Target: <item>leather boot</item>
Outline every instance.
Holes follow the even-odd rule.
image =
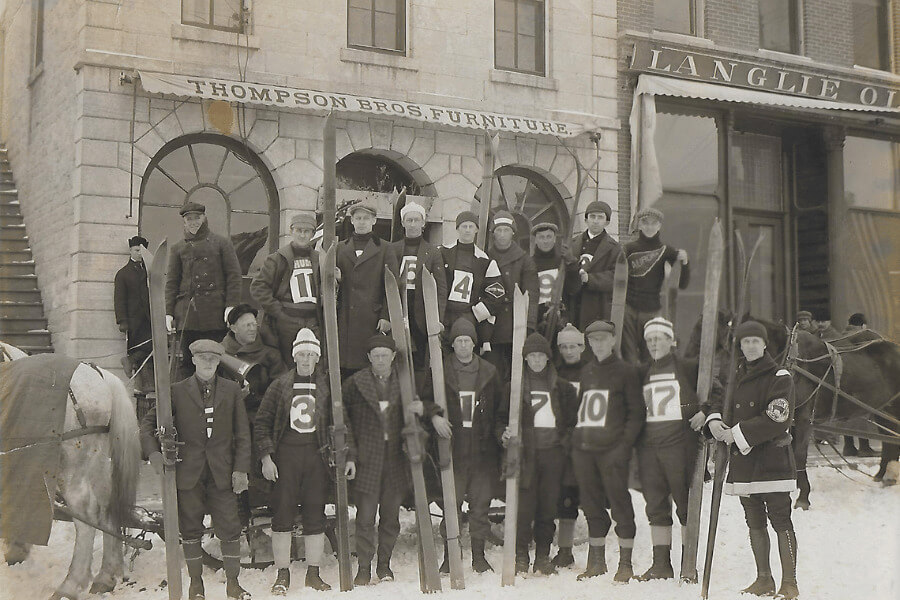
[[[759,596],[772,596],[775,592],[775,584],[772,574],[769,560],[770,546],[770,541],[767,529],[750,529],[750,542],[756,564],[757,572],[757,578],[751,585],[743,589],[741,593],[751,594]]]
[[[585,571],[577,576],[578,581],[599,576],[607,573],[607,568],[605,558],[605,546],[589,546],[589,550],[586,567]]]
[[[394,574],[390,567],[390,557],[384,558],[380,555],[376,562],[376,575],[380,581],[394,581]]]
[[[549,559],[550,546],[550,542],[543,542],[540,544],[536,545],[536,550],[533,571],[543,575],[552,575],[557,573],[556,568]]]
[[[796,577],[797,553],[797,542],[795,532],[791,530],[777,532],[778,547],[780,559],[782,567],[782,583],[777,595],[777,598],[788,600],[794,600],[800,597]]]
[[[797,482],[799,490],[799,494],[794,504],[794,509],[810,510],[811,505],[809,498],[811,487],[809,481],[807,470],[797,470]]]
[[[360,561],[358,565],[357,575],[354,580],[354,586],[367,586],[371,581],[371,561],[364,562]]]
[[[614,582],[622,583],[626,583],[634,577],[632,562],[632,557],[633,547],[624,547],[620,546],[620,558],[618,568],[614,578]]]
[[[653,554],[653,561],[651,567],[643,574],[636,579],[642,581],[647,581],[657,579],[669,579],[674,578],[674,571],[671,562],[671,546],[667,545],[654,545],[652,550]]]
[[[272,586],[271,591],[272,595],[283,596],[287,595],[287,592],[290,586],[290,570],[287,568],[279,568],[277,571],[276,579]]]
[[[476,539],[471,539],[472,551],[472,562],[473,570],[478,573],[483,573],[489,571],[493,571],[492,567],[485,557],[484,552],[485,543],[484,540]]]
[[[567,567],[574,564],[575,560],[571,547],[559,547],[556,555],[552,560],[552,564],[557,567]]]
[[[332,589],[330,585],[322,580],[319,573],[319,566],[308,566],[305,579],[305,587],[315,589],[321,591],[328,591]]]

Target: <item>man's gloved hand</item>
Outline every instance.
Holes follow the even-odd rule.
[[[153,452],[149,457],[149,461],[157,475],[161,475],[163,471],[164,460],[161,452]]]
[[[239,494],[243,492],[248,490],[248,477],[247,473],[246,473],[236,471],[232,473],[232,487],[235,494]]]
[[[389,320],[383,319],[379,319],[377,325],[377,332],[385,334],[391,331],[391,324]]]
[[[704,424],[706,419],[706,414],[702,411],[698,411],[695,415],[690,418],[689,422],[691,428],[695,431],[700,431]]]
[[[345,475],[348,480],[352,480],[355,478],[356,470],[356,466],[354,461],[350,461],[348,460],[345,465]]]

